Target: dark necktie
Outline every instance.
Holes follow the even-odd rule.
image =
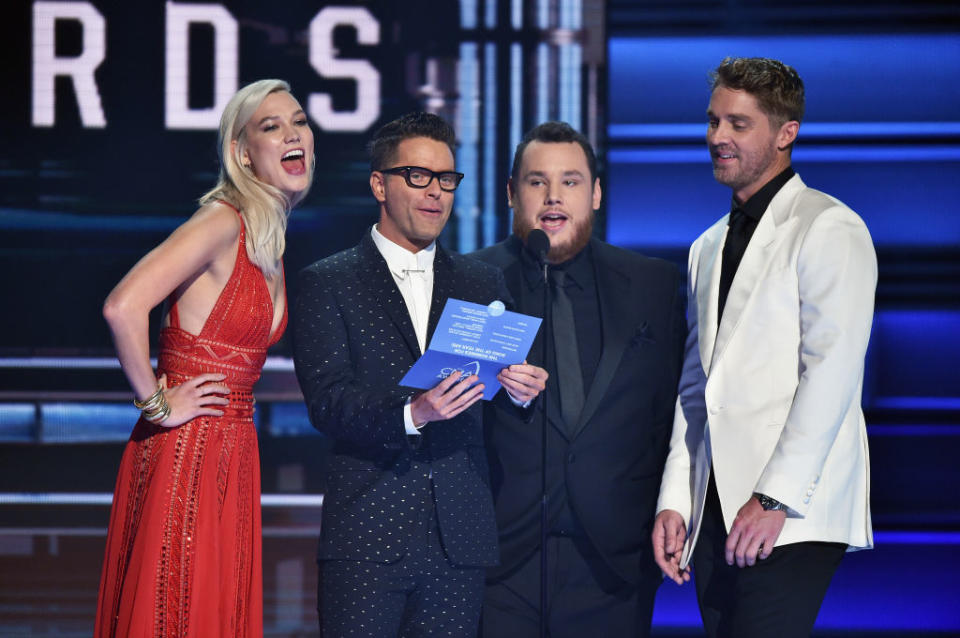
[[[554,290],[552,308],[552,326],[556,360],[558,390],[563,420],[569,430],[575,428],[584,404],[584,395],[582,373],[572,304],[565,290],[566,272],[554,269],[550,271]]]
[[[749,227],[751,219],[741,210],[737,208],[731,211],[728,230],[722,253],[721,273],[718,300],[718,326],[721,321],[729,290],[739,265],[750,239]]]

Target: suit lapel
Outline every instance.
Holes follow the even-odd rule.
[[[448,298],[455,297],[454,293],[456,280],[455,266],[452,259],[445,252],[438,242],[436,248],[436,254],[434,258],[433,286],[428,323],[426,343],[429,345]]]
[[[725,237],[727,215],[706,234],[698,256],[696,290],[698,338],[701,359],[704,370],[709,370],[712,360],[717,332],[718,291],[721,271],[722,247]]]
[[[757,226],[743,257],[732,282],[718,330],[714,347],[712,361],[718,360],[736,329],[744,312],[760,281],[766,274],[777,248],[797,220],[796,217],[789,216],[788,202],[792,201],[798,185],[802,187],[799,177],[793,177],[774,197]]]
[[[402,336],[414,359],[418,358],[421,354],[415,331],[405,302],[387,265],[386,261],[380,253],[368,231],[361,241],[359,248],[361,259],[361,273],[360,280],[363,285],[367,286],[383,310]]]
[[[605,260],[604,246],[593,240],[593,263],[598,294],[602,331],[602,347],[600,359],[592,382],[586,396],[582,412],[570,438],[578,436],[595,412],[613,379],[627,345],[633,335],[634,321],[638,317],[629,317],[627,313],[622,311],[624,300],[631,299],[631,281],[626,275],[613,269]]]

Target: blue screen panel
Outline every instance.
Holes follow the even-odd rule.
[[[637,247],[648,246],[687,246],[717,218],[729,210],[730,191],[713,180],[705,147],[702,151],[704,163],[622,163],[612,150],[608,155],[608,187],[604,193],[607,198],[607,241],[615,245]]]
[[[871,407],[897,407],[933,408],[955,404],[954,409],[960,409],[960,387],[957,383],[956,362],[960,356],[960,310],[884,310],[876,313],[870,344],[870,376],[868,385]]]
[[[806,122],[956,122],[960,116],[960,34],[874,35],[826,35],[715,37],[612,38],[609,44],[609,122],[613,125],[638,123],[704,122],[709,93],[707,75],[725,56],[768,57],[780,59],[797,69],[805,83],[807,99]]]
[[[836,197],[856,211],[866,221],[876,245],[957,246],[960,242],[960,216],[955,213],[960,198],[960,159],[946,161],[915,161],[888,159],[881,155],[865,160],[863,155],[839,162],[828,154],[823,161],[819,148],[800,145],[794,153],[794,167],[807,185]],[[606,191],[608,211],[607,240],[621,246],[686,247],[730,207],[731,191],[713,180],[706,146],[684,150],[676,149],[654,154],[649,151],[613,150],[608,154],[608,186]]]
[[[960,218],[955,212],[960,193],[960,34],[924,35],[843,35],[633,38],[617,38],[610,40],[610,72],[607,240],[629,247],[686,247],[729,207],[730,191],[713,183],[705,142],[705,110],[710,96],[706,76],[726,55],[777,57],[796,67],[806,83],[807,111],[792,160],[805,183],[844,201],[865,219],[878,246],[954,247],[960,243]]]

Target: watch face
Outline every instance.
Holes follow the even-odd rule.
[[[762,507],[765,511],[778,510],[784,509],[784,506],[777,500],[762,494],[757,493],[755,495]]]

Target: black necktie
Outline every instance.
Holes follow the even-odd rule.
[[[553,268],[550,272],[554,290],[552,309],[552,324],[555,352],[558,388],[562,417],[568,429],[576,427],[584,402],[584,395],[582,375],[572,304],[565,290],[566,272]]]
[[[728,223],[728,230],[722,253],[721,273],[718,300],[718,326],[721,321],[729,290],[739,265],[750,239],[749,227],[751,219],[739,208],[735,208],[730,214],[730,219]]]

